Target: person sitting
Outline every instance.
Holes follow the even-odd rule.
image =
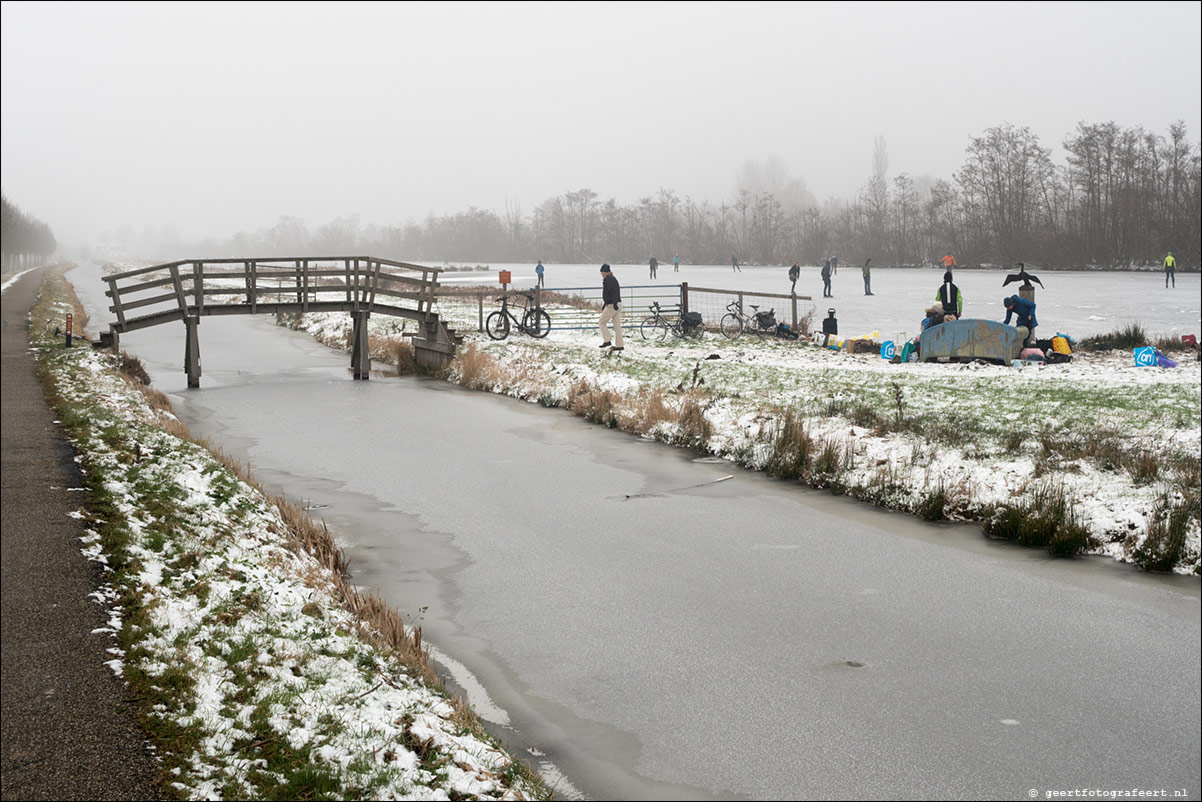
[[[953,321],[962,317],[963,299],[962,294],[958,287],[953,283],[951,270],[943,275],[943,284],[937,292],[935,300],[940,304],[947,320]]]
[[[945,314],[941,306],[935,305],[925,311],[926,317],[922,320],[921,325],[922,331],[932,326],[942,324],[945,320]]]
[[[1028,300],[1017,295],[1013,295],[1004,299],[1003,303],[1007,311],[1004,323],[1009,326],[1012,316],[1016,316],[1015,325],[1023,345],[1028,347],[1034,340],[1034,330],[1038,324],[1035,316],[1036,306],[1035,302]]]

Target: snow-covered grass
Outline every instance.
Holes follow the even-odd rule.
[[[891,364],[874,354],[838,352],[804,343],[746,337],[732,341],[708,332],[702,340],[644,341],[628,320],[624,355],[608,359],[598,350],[598,333],[555,330],[544,341],[518,335],[497,343],[475,333],[476,307],[443,298],[439,314],[470,333],[447,378],[470,387],[569,409],[600,423],[727,458],[749,469],[763,470],[931,519],[982,520],[988,533],[1027,541],[1029,536],[995,524],[1001,518],[1042,527],[1031,500],[1048,498],[1065,507],[1059,526],[1082,551],[1183,573],[1199,573],[1199,455],[1202,421],[1199,362],[1193,354],[1182,354],[1176,369],[1135,367],[1130,351],[1076,355],[1073,363],[1015,368],[983,364]],[[345,343],[349,315],[313,314],[289,322],[331,344]],[[1159,538],[1173,520],[1178,542],[1167,565]],[[399,336],[396,322],[371,319],[381,336]]]
[[[549,797],[549,790],[527,768],[508,754],[459,700],[448,698],[421,657],[420,631],[406,628],[373,597],[363,598],[344,581],[341,559],[326,534],[281,499],[270,499],[219,456],[192,440],[162,401],[117,373],[121,358],[84,347],[65,348],[47,329],[73,307],[60,276],[48,282],[32,318],[32,343],[65,430],[74,443],[89,492],[87,505],[79,514],[88,526],[82,553],[105,566],[107,581],[97,597],[109,612],[114,671],[128,682],[159,757],[169,793],[192,799],[255,798],[517,799]]]

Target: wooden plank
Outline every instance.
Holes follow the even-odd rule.
[[[141,299],[134,301],[125,301],[121,304],[126,311],[130,310],[167,302],[174,300],[178,301],[178,295],[174,291],[156,296]],[[117,311],[113,309],[110,311]]]
[[[204,303],[203,276],[202,262],[193,262],[193,291],[198,314],[203,314]]]
[[[169,286],[173,283],[172,279],[169,275],[160,279],[134,284],[128,284],[120,288],[123,294],[127,294],[139,292],[158,287]],[[116,277],[106,277],[106,281],[116,281]]]
[[[179,264],[183,264],[182,262],[170,267],[171,275],[179,307],[182,311],[186,312],[188,307],[179,273]]]
[[[113,299],[114,305],[110,307],[110,311],[115,312],[118,318],[118,323],[124,330],[125,322],[123,308],[120,295],[120,291],[116,286],[116,277],[104,277],[109,285],[109,290],[105,293]]]
[[[177,267],[185,263],[184,261],[176,261],[178,262],[167,263],[138,269],[117,274],[110,277],[106,277],[106,281],[110,278],[114,280],[118,280],[138,275],[142,275],[151,272],[169,269],[173,267]]]
[[[378,260],[368,264],[371,269],[371,282],[368,306],[369,311],[374,308],[376,296],[376,292],[379,285],[381,266]]]
[[[123,332],[127,332],[184,319],[187,315],[178,309],[173,309],[168,311],[140,317],[127,318],[122,328]]]

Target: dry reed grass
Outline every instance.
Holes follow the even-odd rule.
[[[500,370],[497,362],[472,343],[468,343],[458,349],[451,366],[451,374],[457,378],[457,383],[469,389],[478,390],[489,390],[496,385]]]
[[[701,452],[706,451],[713,434],[713,428],[705,414],[708,405],[708,398],[700,389],[693,389],[682,395],[679,413],[679,429],[680,443]]]
[[[119,356],[118,372],[136,386],[147,386],[151,384],[151,379],[139,357],[122,350]]]
[[[809,431],[808,422],[797,410],[787,409],[777,424],[771,452],[765,465],[765,472],[770,475],[785,479],[808,480],[815,452],[815,442]]]
[[[653,388],[641,397],[635,419],[635,426],[638,434],[646,434],[662,424],[676,424],[678,417],[677,410],[667,402],[664,391],[660,388]]]
[[[157,411],[170,413],[174,418],[174,413],[170,401],[166,395],[160,391],[141,384],[138,388],[151,408]]]
[[[609,390],[601,390],[585,380],[579,380],[569,391],[565,407],[572,412],[585,418],[590,421],[611,428],[617,428],[619,421],[617,408],[618,394]]]
[[[409,375],[415,372],[416,366],[414,346],[411,341],[401,336],[381,336],[369,335],[369,351],[373,359],[377,359],[397,366],[397,375]]]

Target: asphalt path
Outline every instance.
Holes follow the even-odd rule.
[[[93,632],[107,625],[102,607],[89,597],[103,581],[98,567],[81,556],[82,523],[68,514],[81,506],[80,479],[71,446],[64,439],[45,400],[29,347],[27,317],[40,287],[45,269],[27,273],[3,294],[2,367],[2,407],[0,533],[0,799],[157,799],[156,765],[129,704],[128,690],[106,665],[112,636]]]

